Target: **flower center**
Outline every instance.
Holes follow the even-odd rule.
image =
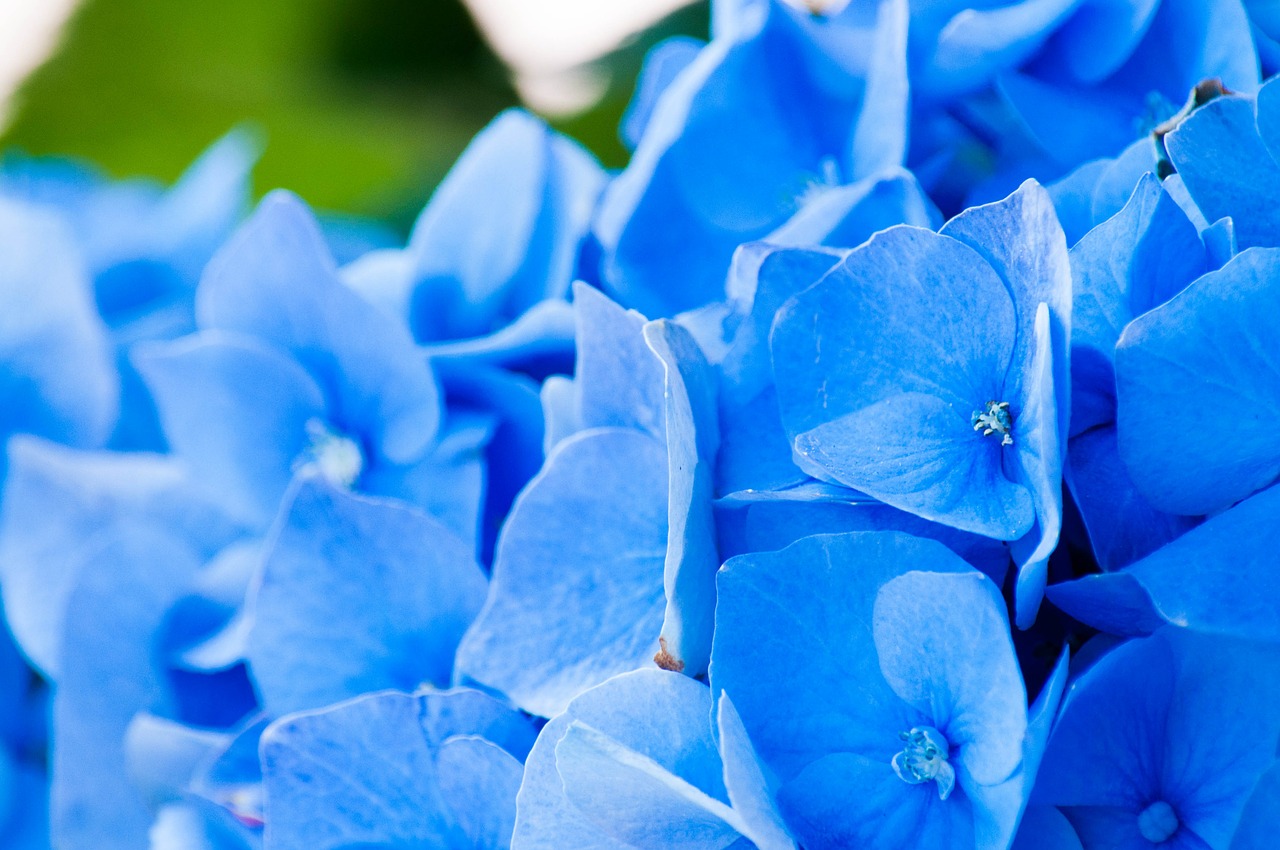
[[[1170,804],[1161,800],[1153,803],[1146,807],[1140,814],[1138,818],[1139,829],[1144,838],[1153,843],[1159,844],[1169,839],[1178,829],[1180,824],[1177,815]]]
[[[984,437],[997,434],[1001,437],[1001,445],[1006,446],[1014,444],[1010,431],[1012,424],[1008,402],[987,401],[986,410],[976,410],[972,412],[971,422],[975,431],[981,431]]]
[[[913,727],[910,731],[900,733],[899,737],[904,743],[903,750],[894,756],[891,763],[895,772],[903,781],[914,785],[936,780],[940,799],[946,800],[952,792],[955,782],[955,771],[949,763],[949,744],[941,733],[932,727]]]
[[[313,418],[307,421],[305,426],[310,443],[294,463],[294,471],[311,466],[333,484],[346,488],[353,486],[360,476],[364,467],[364,457],[358,444],[353,440],[333,430],[321,420]]]

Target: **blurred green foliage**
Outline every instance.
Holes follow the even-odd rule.
[[[66,29],[60,51],[27,80],[17,97],[14,117],[0,144],[39,154],[64,154],[90,159],[115,176],[148,175],[170,182],[208,144],[235,124],[247,123],[260,129],[267,144],[254,181],[260,191],[282,185],[296,191],[319,208],[371,215],[404,228],[471,137],[501,109],[517,102],[505,69],[486,46],[459,0],[147,0],[86,0]],[[656,39],[678,32],[700,34],[706,31],[706,9],[698,6],[677,14],[603,61],[612,81],[601,104],[561,125],[614,167],[623,164],[626,154],[617,141],[616,124],[630,95],[643,50]]]

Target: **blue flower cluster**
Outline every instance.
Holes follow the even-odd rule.
[[[715,0],[711,41],[669,40],[650,53],[621,131],[634,156],[616,175],[529,113],[505,112],[473,141],[401,245],[355,220],[315,216],[297,196],[276,191],[248,210],[256,140],[237,131],[217,143],[172,187],[113,182],[76,164],[10,157],[0,164],[0,593],[0,846],[17,850],[352,850],[356,848],[1050,850],[1253,850],[1280,842],[1280,83],[1261,84],[1280,61],[1280,13],[1265,0],[853,0]]]

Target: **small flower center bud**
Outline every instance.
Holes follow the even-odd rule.
[[[353,486],[363,472],[364,458],[359,445],[353,440],[333,430],[321,420],[312,418],[305,425],[310,444],[294,463],[294,471],[307,467],[312,467],[333,484],[346,488]]]
[[[976,410],[972,412],[971,422],[975,431],[981,431],[984,436],[998,434],[1001,438],[1001,445],[1006,446],[1014,444],[1010,432],[1012,421],[1009,411],[1009,402],[987,401],[986,410]]]
[[[1176,813],[1170,804],[1161,800],[1150,804],[1141,812],[1138,818],[1139,829],[1143,837],[1153,843],[1159,844],[1171,838],[1178,829],[1180,824]]]
[[[904,743],[903,750],[894,756],[891,763],[896,774],[907,784],[921,784],[931,781],[937,781],[940,800],[946,800],[952,792],[955,782],[955,771],[949,763],[949,744],[943,735],[932,727],[915,727],[899,736]]]

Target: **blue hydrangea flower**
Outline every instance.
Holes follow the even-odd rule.
[[[939,544],[895,532],[810,536],[778,552],[739,556],[722,567],[711,675],[714,690],[730,695],[764,764],[778,778],[778,806],[787,825],[803,847],[998,847],[1008,846],[1031,786],[1065,671],[1062,665],[1029,714],[1002,601],[992,582]]]
[[[770,850],[795,850],[795,842],[786,831],[772,799],[773,789],[727,694],[714,703],[706,685],[671,672],[645,670],[620,675],[576,697],[561,715],[545,724],[530,752],[519,796],[512,848],[617,847],[653,848],[749,846]]]
[[[1066,247],[1046,192],[1030,182],[1003,202],[966,211],[937,233],[905,226],[887,229],[847,256],[837,268],[784,305],[774,323],[771,348],[783,422],[799,463],[809,474],[851,487],[895,507],[970,532],[1010,541],[1019,564],[1018,623],[1026,627],[1034,617],[1045,584],[1045,562],[1056,544],[1061,521],[1061,459],[1069,415],[1067,337],[1070,319],[1070,283]]]
[[[482,476],[479,452],[490,434],[490,422],[463,412],[442,425],[441,392],[434,372],[404,327],[341,283],[313,220],[300,202],[285,193],[268,196],[248,223],[212,260],[197,294],[198,334],[137,350],[134,357],[155,398],[165,432],[174,451],[209,488],[222,496],[227,510],[248,524],[264,527],[275,514],[282,495],[297,471],[311,467],[339,485],[404,499],[431,511],[468,539],[476,539]]]
[[[739,244],[766,236],[831,187],[844,185],[902,164],[905,151],[906,88],[904,84],[907,17],[904,2],[885,3],[863,32],[856,74],[814,45],[803,14],[776,0],[745,8],[736,26],[721,33],[671,80],[655,103],[630,164],[607,188],[594,229],[603,249],[602,279],[608,292],[622,303],[654,316],[668,316],[718,299],[732,252]]]
[[[1036,802],[1057,806],[1068,818],[1086,849],[1110,847],[1228,848],[1241,824],[1242,811],[1260,779],[1275,763],[1280,721],[1273,709],[1277,686],[1271,649],[1251,644],[1192,635],[1176,630],[1168,630],[1118,646],[1095,661],[1072,682],[1049,740],[1034,793]]]
[[[523,762],[536,733],[527,717],[476,691],[455,690],[410,694],[388,691],[367,695],[329,708],[290,715],[275,722],[263,733],[261,746],[265,800],[265,844],[270,847],[306,847],[327,850],[360,846],[467,848],[498,850],[509,846]]]

